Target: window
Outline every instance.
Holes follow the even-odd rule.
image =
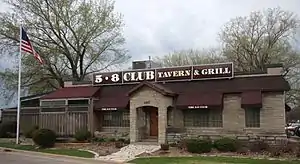
[[[172,126],[173,124],[173,110],[172,109],[168,109],[167,112],[167,124],[168,126]]]
[[[104,111],[103,113],[102,111],[103,121],[103,126],[108,127],[129,127],[129,121],[130,123],[129,116],[129,111]]]
[[[68,100],[68,105],[71,106],[85,106],[89,105],[89,100],[87,99],[80,99],[76,100]]]
[[[78,107],[74,106],[69,106],[68,109],[68,111],[77,112],[87,112],[89,108],[87,107],[80,107],[76,106]]]
[[[222,110],[220,109],[186,109],[188,110],[183,110],[184,118],[184,126],[191,127],[222,127],[223,122],[222,119]]]
[[[260,127],[260,108],[247,108],[249,109],[245,109],[245,121],[246,127]]]
[[[66,105],[66,101],[64,100],[42,100],[41,102],[41,106],[44,107],[52,107],[65,106]]]
[[[58,112],[65,112],[65,108],[47,108],[45,107],[41,109],[41,112],[55,112],[53,113]]]

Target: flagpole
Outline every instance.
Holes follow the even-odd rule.
[[[19,144],[20,122],[20,115],[21,99],[20,101],[21,93],[21,57],[22,51],[21,47],[22,37],[22,25],[20,25],[20,39],[19,52],[19,56],[18,73],[18,98],[17,105],[18,103],[17,108],[17,125],[16,140],[16,144]]]

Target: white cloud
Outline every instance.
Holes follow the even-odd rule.
[[[249,15],[251,11],[255,11],[278,6],[285,10],[291,11],[297,13],[300,17],[300,0],[250,0],[246,1],[242,0],[162,0],[116,0],[116,11],[122,13],[124,17],[124,21],[125,25],[124,30],[124,35],[126,39],[126,47],[131,55],[133,56],[133,60],[147,59],[149,55],[154,56],[166,54],[174,50],[177,50],[191,48],[203,48],[218,45],[217,35],[223,25],[232,18],[239,16],[244,16]],[[0,12],[7,8],[0,0]]]
[[[203,48],[218,45],[217,39],[217,35],[223,25],[232,18],[239,16],[244,16],[249,15],[251,11],[255,11],[275,7],[281,7],[282,9],[292,11],[300,15],[300,0],[253,0],[249,1],[233,0],[187,0],[183,1],[169,0],[116,0],[116,10],[124,15],[125,26],[124,31],[127,42],[126,46],[129,50],[134,59],[147,59],[149,55],[153,56],[166,54],[174,50],[189,48]]]

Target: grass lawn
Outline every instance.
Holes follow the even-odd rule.
[[[31,151],[47,153],[63,155],[73,156],[80,157],[89,158],[93,158],[94,156],[94,154],[89,152],[80,150],[72,149],[35,149],[35,147],[30,145],[19,145],[11,143],[0,143],[0,147],[11,148],[15,149]]]
[[[223,157],[152,157],[150,158],[140,158],[130,161],[130,163],[141,164],[299,164],[300,162],[300,161],[281,161],[277,160],[257,159],[243,158]]]

